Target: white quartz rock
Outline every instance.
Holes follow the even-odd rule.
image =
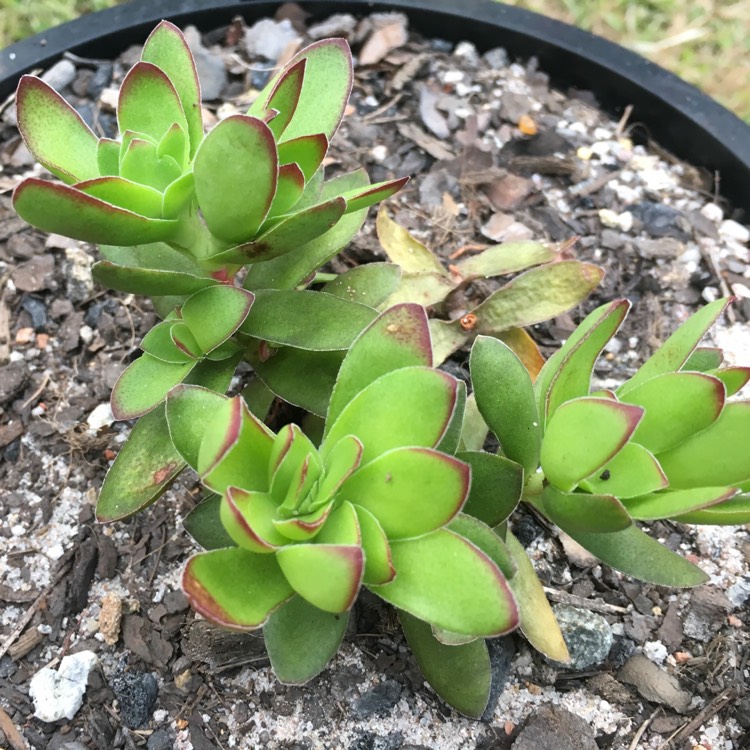
[[[83,651],[62,658],[58,672],[46,667],[35,674],[30,683],[29,694],[34,704],[35,716],[45,722],[54,722],[63,718],[72,719],[81,706],[86,689],[89,673],[98,660],[93,651]]]

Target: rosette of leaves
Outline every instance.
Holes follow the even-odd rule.
[[[465,713],[480,715],[488,702],[490,674],[485,638],[504,634],[518,625],[518,607],[508,579],[516,575],[515,549],[506,545],[489,524],[505,520],[520,495],[519,473],[503,459],[457,453],[465,398],[464,384],[433,367],[427,318],[422,307],[405,303],[386,310],[353,343],[342,364],[328,408],[324,431],[319,444],[291,423],[275,434],[254,416],[241,397],[230,399],[192,385],[177,386],[167,398],[167,417],[174,445],[215,496],[197,507],[186,520],[187,528],[207,550],[192,557],[186,567],[182,585],[194,609],[220,626],[250,630],[263,627],[270,659],[278,677],[286,683],[304,683],[316,675],[337,650],[358,592],[364,586],[399,609],[407,635],[427,676],[441,695]],[[446,652],[456,663],[447,681]],[[497,493],[498,482],[510,488]]]
[[[145,42],[141,60],[127,73],[120,88],[117,111],[120,139],[98,138],[66,101],[39,78],[24,75],[17,90],[18,127],[34,158],[63,182],[56,183],[34,177],[24,180],[14,192],[14,206],[19,216],[40,229],[103,245],[106,260],[94,266],[94,275],[104,284],[123,291],[153,295],[187,295],[216,280],[232,278],[239,267],[280,257],[328,234],[346,215],[355,214],[398,190],[406,180],[395,180],[370,186],[362,172],[324,183],[321,167],[331,138],[341,122],[352,85],[351,53],[343,39],[322,40],[301,51],[272,79],[246,114],[226,117],[204,137],[199,83],[192,55],[180,30],[169,22],[161,22]],[[340,235],[330,235],[327,252],[340,249]]]
[[[560,245],[538,242],[511,242],[489,247],[480,252],[456,261],[447,268],[432,251],[389,217],[383,206],[377,218],[378,238],[389,259],[403,268],[399,286],[383,305],[409,301],[419,303],[433,310],[434,316],[430,323],[435,360],[438,365],[478,335],[489,335],[504,341],[522,360],[534,378],[545,362],[536,344],[522,328],[553,318],[581,303],[603,278],[604,271],[596,265],[562,258],[568,242]],[[472,308],[455,311],[457,295],[475,280],[519,274]]]
[[[729,302],[718,299],[691,317],[619,389],[590,392],[591,373],[597,358],[621,325],[631,305],[619,299],[592,312],[544,366],[534,387],[518,358],[502,343],[483,336],[476,341],[471,354],[471,374],[478,410],[499,440],[503,455],[525,469],[524,499],[602,561],[631,576],[661,585],[690,587],[708,580],[700,568],[652,539],[638,524],[664,519],[688,523],[744,524],[750,517],[750,453],[746,450],[750,436],[750,401],[728,400],[750,379],[750,367],[722,367],[721,351],[697,347],[701,339]]]

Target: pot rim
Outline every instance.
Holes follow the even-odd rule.
[[[601,108],[618,118],[627,106],[632,104],[631,127],[640,123],[643,134],[663,145],[677,157],[714,174],[719,192],[743,212],[750,211],[750,126],[701,91],[657,65],[615,43],[559,21],[523,9],[486,0],[392,0],[296,0],[315,20],[337,13],[363,14],[381,11],[398,11],[408,14],[410,26],[425,35],[454,41],[472,41],[480,51],[503,46],[513,60],[535,57],[555,88],[573,87],[593,92]],[[22,73],[48,68],[67,51],[83,57],[111,59],[132,44],[142,43],[155,24],[164,17],[181,26],[192,24],[205,31],[228,25],[235,16],[242,15],[248,23],[273,14],[284,0],[161,0],[138,0],[86,15],[0,50],[0,102],[11,96]]]

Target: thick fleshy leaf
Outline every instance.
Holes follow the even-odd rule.
[[[533,384],[540,373],[545,361],[534,339],[523,328],[512,328],[505,331],[499,332],[496,336],[514,352],[527,370]]]
[[[429,625],[401,610],[399,617],[406,638],[425,679],[440,697],[462,714],[476,719],[482,716],[488,704],[492,680],[490,660],[486,643],[482,639],[458,646],[446,646],[436,639]]]
[[[221,522],[220,513],[221,496],[212,493],[208,498],[193,508],[183,520],[183,526],[190,536],[206,550],[220,549],[236,545],[225,529]]]
[[[506,520],[515,509],[521,497],[524,483],[524,473],[521,466],[508,458],[480,451],[463,451],[456,454],[456,458],[471,465],[471,486],[469,496],[463,509],[463,513],[473,516],[491,526],[496,526]]]
[[[126,368],[116,382],[111,395],[111,403],[112,411],[116,419],[132,419],[144,415],[162,402],[172,387],[182,382],[195,365],[195,361],[182,364],[164,362],[145,353]]]
[[[401,273],[400,269],[396,264],[376,262],[355,267],[347,271],[325,285],[321,291],[347,300],[361,303],[376,308],[389,297],[397,286]]]
[[[92,275],[101,284],[111,289],[128,293],[153,296],[168,295],[188,295],[217,284],[214,279],[176,271],[172,271],[124,266],[107,261],[97,261],[92,268]]]
[[[107,138],[102,138],[98,141],[96,154],[98,169],[98,174],[102,176],[114,176],[119,174],[119,166],[120,142],[116,140]]]
[[[621,395],[621,401],[643,407],[646,411],[633,436],[634,441],[656,454],[678,445],[694,434],[708,427],[719,417],[725,403],[725,389],[721,380],[706,374],[695,372],[674,372],[654,377]]]
[[[175,344],[171,334],[172,328],[175,324],[175,320],[171,318],[156,325],[146,334],[141,342],[140,347],[143,351],[162,361],[176,363],[187,363],[194,359],[194,356]]]
[[[383,528],[375,516],[363,507],[355,506],[360,530],[362,547],[365,553],[365,571],[362,582],[367,585],[386,584],[395,578],[395,570],[392,565],[389,541]]]
[[[738,526],[750,523],[750,495],[741,495],[704,509],[693,511],[675,517],[672,519],[683,523]]]
[[[278,158],[273,133],[262,120],[241,115],[233,115],[221,121],[203,140],[195,156],[194,168],[195,192],[207,227],[214,236],[227,243],[241,243],[255,236],[267,215],[276,192],[278,169]]]
[[[192,172],[187,172],[177,179],[168,185],[163,194],[162,211],[163,218],[177,218],[187,208],[194,198],[194,177]]]
[[[750,480],[750,411],[750,401],[727,403],[721,415],[711,426],[672,449],[661,453],[657,457],[673,489],[709,486],[734,485]]]
[[[277,216],[289,212],[298,202],[304,192],[305,182],[305,178],[303,173],[297,164],[291,163],[280,166],[279,170],[277,188],[269,213],[270,216]]]
[[[204,437],[206,424],[213,418],[217,411],[231,408],[227,397],[200,386],[180,384],[171,390],[166,398],[166,414],[171,439],[173,444],[181,456],[193,469],[197,470],[200,445]]]
[[[470,542],[487,555],[508,580],[516,574],[516,567],[505,544],[498,534],[490,527],[478,519],[460,512],[450,523],[448,528]]]
[[[253,308],[242,326],[242,332],[259,339],[278,345],[285,345],[307,350],[324,351],[347,350],[355,339],[376,317],[376,312],[371,308],[358,302],[351,302],[322,292],[277,290],[258,290]]]
[[[343,196],[347,203],[346,213],[357,211],[368,208],[378,202],[388,199],[403,188],[409,181],[410,177],[404,177],[385,181],[364,188],[344,193]]]
[[[299,466],[306,460],[316,455],[316,448],[308,436],[301,429],[298,425],[291,423],[284,426],[275,437],[268,462],[268,478],[273,496],[279,498],[285,497],[298,471]],[[323,468],[318,457],[319,468]]]
[[[82,192],[116,206],[150,218],[161,218],[162,206],[162,194],[156,189],[115,176],[107,176],[76,183],[73,187]]]
[[[363,465],[391,449],[408,446],[432,448],[439,443],[449,424],[455,408],[457,387],[456,380],[446,373],[424,367],[406,367],[381,376],[356,395],[344,408],[334,422],[321,448],[324,458],[341,438],[350,434],[356,435],[364,444]]]
[[[110,522],[127,518],[157,500],[186,465],[172,443],[163,407],[159,407],[143,417],[136,423],[106,476],[101,490],[96,509],[97,519],[102,522]]]
[[[694,511],[710,507],[734,497],[739,493],[738,488],[724,486],[722,487],[705,487],[648,494],[623,501],[631,517],[637,520],[648,521],[670,518]]]
[[[313,133],[325,133],[328,139],[335,133],[342,119],[352,86],[352,70],[351,53],[345,40],[339,38],[321,40],[301,50],[267,86],[267,90],[273,90],[279,79],[302,60],[306,60],[303,87],[291,121],[284,131],[282,140],[287,140]],[[264,102],[260,102],[258,106],[263,108]],[[255,103],[251,111],[255,113]]]
[[[361,546],[361,536],[356,508],[349,502],[344,499],[331,514],[325,526],[317,537],[316,542],[325,545],[342,545]]]
[[[349,621],[349,614],[334,614],[320,610],[299,596],[295,596],[283,606],[271,614],[263,629],[265,644],[276,677],[284,684],[303,685],[322,671],[339,648]]]
[[[360,468],[343,484],[339,496],[371,512],[377,519],[389,539],[402,539],[423,535],[445,525],[460,511],[468,494],[471,476],[469,466],[448,455],[427,448],[403,447],[384,453]]]
[[[133,138],[128,144],[121,156],[120,163],[120,174],[123,178],[152,187],[163,192],[171,183],[179,178],[182,172],[180,165],[168,155],[159,157],[157,145],[139,138]]]
[[[477,317],[476,332],[486,334],[493,334],[510,328],[523,327],[547,320],[561,314],[582,301],[600,282],[604,274],[604,270],[595,265],[572,260],[546,265],[524,272],[494,293],[472,311]]]
[[[220,361],[214,361],[207,359],[200,361],[184,380],[185,384],[199,385],[215,392],[223,394],[227,391],[234,375],[237,366],[242,356],[237,354]]]
[[[293,118],[301,94],[307,61],[303,58],[294,64],[284,68],[264,104],[263,109],[265,113],[275,109],[276,114],[268,123],[277,141]],[[251,113],[261,116],[260,107],[254,104]],[[259,103],[263,101],[263,96],[258,96]]]
[[[203,482],[214,491],[223,492],[228,486],[233,485],[249,490],[267,491],[268,487],[268,465],[273,444],[273,433],[250,412],[240,396],[223,402],[220,408],[216,408],[210,418],[202,423],[204,434],[199,447],[196,469],[202,476]],[[179,391],[174,395],[181,396]]]
[[[436,446],[438,450],[450,455],[454,455],[460,446],[464,415],[467,397],[467,387],[465,382],[461,379],[457,380],[456,400],[454,410],[447,428],[438,445]]]
[[[420,538],[391,542],[392,561],[396,571],[396,578],[388,584],[368,587],[380,597],[420,619],[445,630],[467,635],[490,637],[505,634],[518,625],[517,607],[503,575],[487,555],[462,537],[444,528]]]
[[[52,88],[38,77],[27,75],[21,78],[16,94],[17,117],[19,130],[28,149],[44,167],[67,183],[95,178],[100,175],[97,157],[97,137],[85,123],[77,112]]]
[[[120,132],[130,131],[146,134],[157,143],[175,122],[187,133],[188,126],[179,96],[167,75],[161,68],[149,62],[142,61],[135,64],[126,74],[120,89],[117,112],[118,125]]]
[[[328,150],[329,142],[325,135],[319,133],[312,135],[307,135],[279,144],[278,151],[279,164],[284,165],[293,163],[297,165],[303,173],[305,181],[308,181],[319,168]]]
[[[351,435],[343,438],[332,448],[327,457],[324,476],[321,480],[318,487],[318,495],[322,498],[332,498],[338,493],[341,486],[360,465],[363,448],[361,441],[355,436]]]
[[[482,449],[489,433],[489,429],[478,410],[473,392],[467,397],[464,409],[461,442],[459,446],[461,450],[474,452]]]
[[[313,273],[336,255],[359,231],[365,220],[366,210],[343,215],[331,230],[282,256],[251,266],[244,285],[248,289],[272,288],[277,289],[293,289],[311,277]],[[361,169],[329,180],[323,184],[319,196],[317,192],[309,205],[316,205],[322,201],[334,198],[342,192],[369,184],[369,179],[365,170]],[[305,194],[295,208],[300,210],[305,202],[308,191],[315,187],[315,177],[306,187]],[[315,174],[323,174],[321,170]]]
[[[258,555],[236,547],[200,553],[190,558],[184,572],[182,582],[183,589],[192,607],[205,618],[224,627],[237,630],[254,630],[263,625],[272,612],[293,596],[293,591],[283,574],[274,555]]]
[[[671,587],[692,587],[706,582],[709,578],[701,569],[667,548],[634,525],[626,529],[609,533],[586,533],[572,530],[568,532],[572,538],[603,562],[616,569],[640,580]]]
[[[687,371],[708,372],[720,367],[723,361],[723,353],[721,349],[717,347],[699,347],[693,351],[684,364],[681,369]]]
[[[185,39],[180,30],[169,21],[161,21],[148,37],[142,52],[142,59],[157,66],[167,74],[177,93],[187,122],[187,131],[190,143],[190,155],[193,156],[203,137],[200,85],[192,55]]]
[[[531,378],[523,364],[507,345],[496,339],[480,335],[473,345],[470,357],[471,378],[477,405],[482,416],[499,441],[504,455],[522,466],[527,475],[534,473],[538,467],[541,444],[541,431]]]
[[[166,132],[157,145],[157,157],[168,156],[171,158],[183,169],[187,166],[189,147],[188,137],[185,131],[175,122]]]
[[[342,198],[335,198],[320,204],[300,211],[282,219],[254,240],[228,249],[215,255],[211,259],[218,263],[256,263],[272,259],[298,249],[310,241],[327,233],[343,216],[346,204]]]
[[[712,372],[713,375],[724,383],[726,390],[726,396],[729,397],[734,395],[744,387],[750,379],[750,367],[727,367]]]
[[[228,534],[237,545],[253,553],[262,554],[272,553],[290,541],[279,531],[274,523],[278,509],[277,504],[269,494],[262,492],[247,491],[234,487],[230,487],[223,493],[220,504],[220,519]]]
[[[17,187],[13,195],[13,206],[21,218],[45,232],[56,233],[88,242],[123,245],[136,245],[164,240],[174,235],[178,224],[175,220],[152,219],[118,207],[88,195],[71,187],[29,177]]]
[[[564,663],[570,660],[568,649],[557,621],[544,593],[542,585],[527,554],[520,543],[512,533],[508,532],[504,540],[518,571],[515,576],[508,581],[519,609],[521,631],[534,648],[549,658]]]
[[[404,303],[415,303],[427,307],[440,304],[456,287],[456,283],[451,279],[439,273],[414,273],[404,272],[396,289],[383,305],[387,307]]]
[[[449,274],[435,254],[415,238],[405,229],[389,218],[386,207],[382,205],[378,213],[376,227],[379,241],[391,261],[400,266],[405,276],[409,274],[423,274],[434,273],[449,279]]]
[[[617,300],[606,306],[597,322],[588,329],[583,337],[569,348],[556,373],[553,374],[542,410],[542,415],[545,422],[552,416],[560,405],[569,400],[589,395],[591,385],[591,378],[594,366],[605,346],[620,328],[630,309],[630,302],[626,300]]]
[[[352,345],[344,360],[332,395],[327,417],[327,427],[331,427],[346,405],[369,384],[386,373],[406,367],[419,366],[431,367],[432,361],[429,330],[425,311],[421,306],[405,304],[393,307],[383,313],[364,330]]]
[[[628,528],[632,523],[627,511],[618,499],[610,495],[597,495],[585,493],[565,493],[549,485],[544,490],[541,497],[542,510],[553,522],[568,533],[572,531],[606,533],[618,531]]]
[[[296,544],[283,547],[275,555],[284,574],[294,590],[314,606],[327,612],[340,613],[346,612],[353,605],[360,587],[364,570],[364,557],[361,547],[349,545],[321,544]]]
[[[274,519],[274,525],[281,535],[290,540],[299,542],[311,540],[317,535],[327,520],[332,510],[332,504],[329,503],[318,508],[314,511],[301,516],[295,516],[285,519]]]
[[[254,294],[241,288],[227,285],[215,285],[204,289],[191,296],[182,307],[182,318],[194,336],[202,352],[206,353],[211,351],[229,338],[241,325],[249,313],[254,301]]]
[[[201,268],[198,263],[192,258],[164,243],[158,242],[145,245],[124,246],[100,245],[100,253],[107,260],[118,265],[138,268],[180,272],[196,276],[202,276]],[[218,283],[213,279],[208,279],[213,283]]]
[[[570,491],[583,479],[589,477],[613,458],[631,437],[643,414],[641,408],[604,399],[590,398],[581,398],[566,403],[559,407],[548,424],[541,450],[540,462],[545,475],[550,482],[563,491]]]
[[[536,265],[549,262],[556,257],[557,251],[555,247],[546,243],[534,242],[510,242],[490,247],[455,264],[464,279],[500,276],[521,271]]]
[[[448,359],[452,353],[456,351],[471,340],[473,336],[472,332],[464,330],[461,326],[459,320],[448,321],[432,318],[429,323],[433,351],[434,365],[438,366]]]
[[[731,300],[727,299],[719,299],[707,305],[692,316],[674,332],[660,348],[644,363],[634,376],[617,389],[617,397],[622,397],[637,386],[654,377],[681,369],[708,330],[726,309]]]
[[[632,441],[625,444],[608,463],[596,470],[594,474],[579,483],[581,488],[596,494],[613,495],[621,499],[632,497],[656,491],[667,487],[668,481],[658,462],[652,453],[642,446]]]
[[[202,351],[190,329],[185,323],[180,320],[172,324],[170,328],[170,337],[175,347],[182,351],[191,359],[197,359],[202,357]]]

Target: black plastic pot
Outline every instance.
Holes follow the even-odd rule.
[[[317,20],[336,12],[364,13],[395,10],[407,13],[412,27],[424,34],[453,41],[470,40],[481,50],[504,46],[513,58],[538,57],[541,67],[558,87],[571,86],[593,92],[602,106],[615,116],[633,104],[632,122],[642,123],[647,133],[676,156],[717,174],[720,193],[745,213],[750,213],[750,127],[718,103],[667,71],[613,43],[563,23],[521,9],[486,0],[393,0],[387,3],[368,0],[296,0]],[[137,0],[69,22],[0,51],[0,101],[11,95],[22,73],[51,66],[66,50],[82,56],[112,58],[130,45],[143,42],[151,28],[164,17],[182,26],[192,24],[204,31],[221,27],[240,14],[249,22],[274,14],[283,1],[249,0],[230,2],[226,0]]]

